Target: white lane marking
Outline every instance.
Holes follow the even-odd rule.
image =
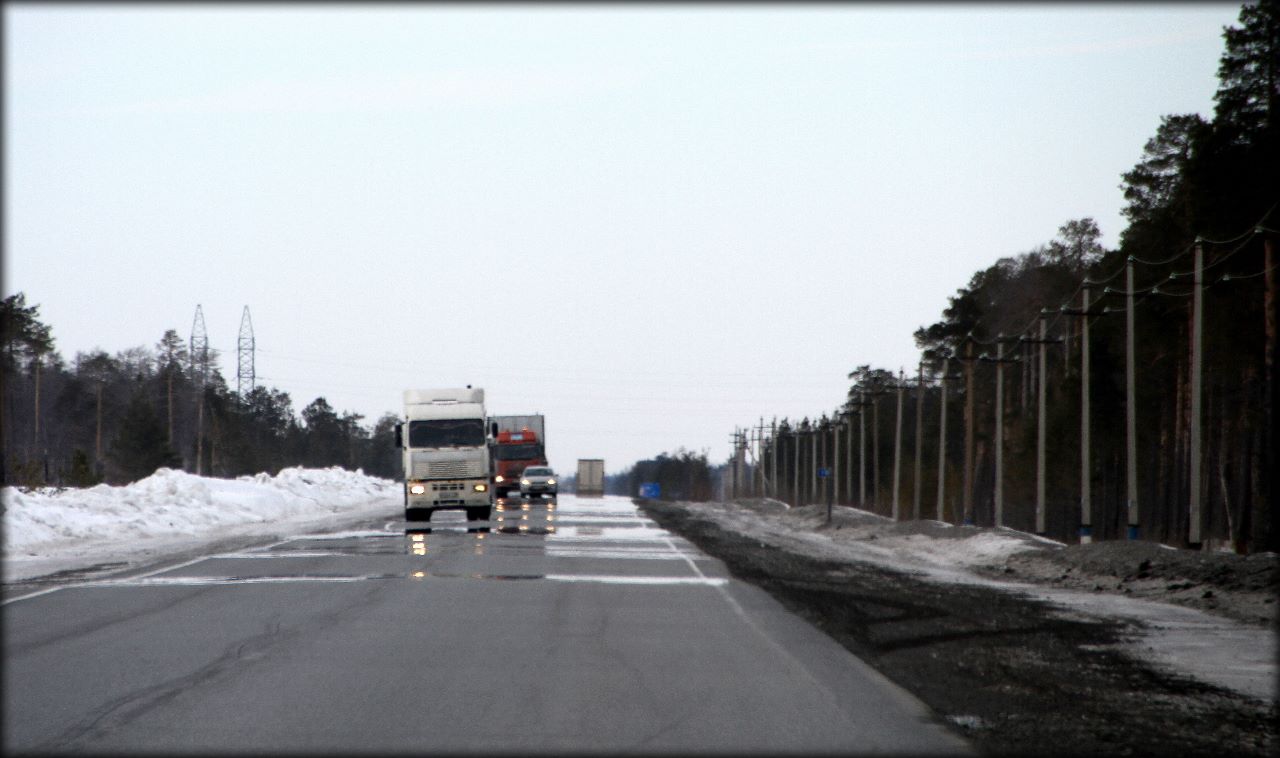
[[[726,583],[728,579],[700,577],[628,576],[606,575],[546,575],[545,579],[553,581],[645,585],[687,585],[720,586]]]
[[[203,576],[167,577],[152,577],[141,579],[104,580],[87,586],[96,588],[111,587],[175,586],[193,586],[304,582],[345,583],[363,581],[376,578],[386,578],[385,575],[354,576],[276,576],[254,577]]]
[[[661,551],[650,549],[605,548],[596,549],[581,547],[553,547],[546,549],[548,557],[565,558],[593,558],[616,559],[657,560],[680,560],[685,554],[673,554],[667,551]],[[707,556],[691,556],[695,560],[711,560]]]
[[[115,580],[105,579],[103,580],[90,580],[82,582],[76,582],[57,586],[5,600],[0,606],[21,600],[29,599],[64,589],[95,586],[102,582],[109,582]],[[145,579],[160,573],[181,569],[207,559],[207,555],[196,558],[176,565],[159,568],[139,575],[129,577],[130,580]]]

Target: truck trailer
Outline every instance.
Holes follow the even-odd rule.
[[[525,415],[493,416],[488,419],[495,439],[491,442],[491,458],[493,462],[493,488],[495,497],[504,499],[509,491],[519,490],[522,473],[527,466],[548,466],[545,448],[545,419],[541,414]]]
[[[576,483],[576,494],[586,496],[604,496],[604,459],[579,459],[578,463]]]
[[[405,390],[404,395],[405,419],[395,427],[396,445],[402,450],[405,517],[407,521],[430,520],[436,510],[464,509],[468,521],[490,519],[493,493],[490,484],[490,447],[491,431],[487,426],[483,389],[468,388]]]

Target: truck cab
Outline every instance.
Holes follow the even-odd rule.
[[[404,478],[404,506],[406,521],[430,520],[435,511],[447,509],[465,510],[468,521],[489,519],[492,511],[493,493],[490,484],[489,432],[484,403],[484,390],[468,388],[462,389],[408,390],[404,392],[405,419],[395,428],[397,446],[402,450]]]
[[[493,486],[495,497],[505,498],[509,491],[520,489],[520,481],[525,468],[532,466],[545,466],[547,462],[544,445],[536,432],[526,426],[517,431],[499,431],[492,447],[493,468]]]

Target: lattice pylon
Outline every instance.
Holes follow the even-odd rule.
[[[255,341],[249,309],[248,305],[244,306],[238,341],[238,367],[237,392],[242,399],[255,387]]]

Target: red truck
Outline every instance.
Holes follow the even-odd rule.
[[[491,417],[490,421],[497,425],[498,431],[491,449],[491,459],[493,463],[493,488],[495,497],[506,498],[508,491],[519,491],[521,474],[527,466],[548,466],[543,438],[541,434],[542,416],[525,417]],[[522,422],[519,427],[511,429],[511,423],[516,420]]]

